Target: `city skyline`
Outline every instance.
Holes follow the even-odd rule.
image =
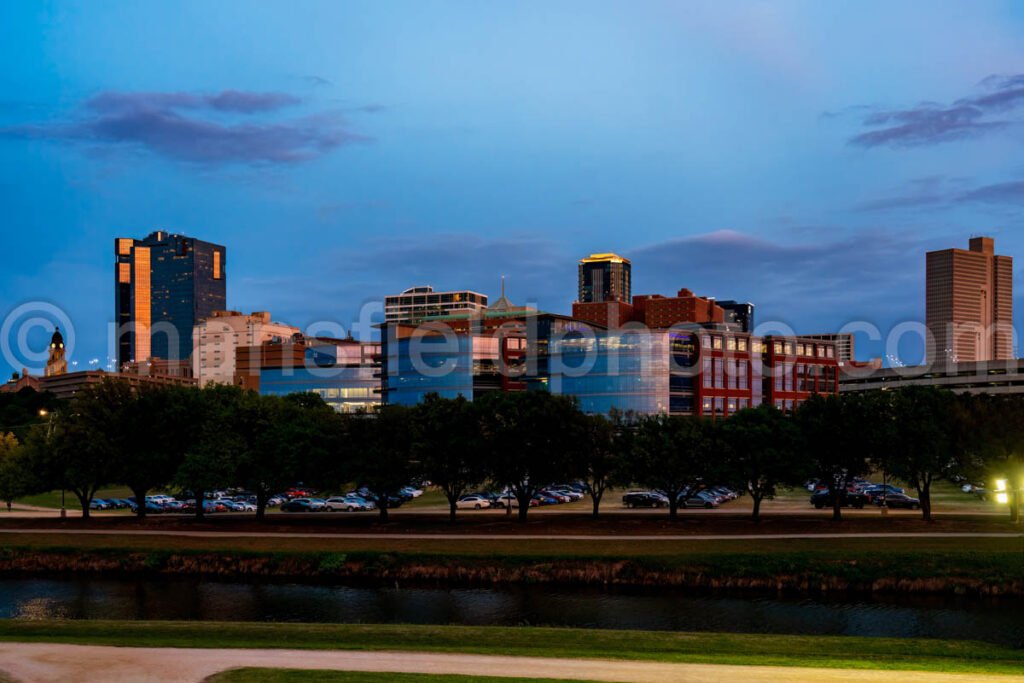
[[[0,289],[4,316],[23,302],[46,301],[69,313],[77,338],[73,361],[105,357],[109,302],[109,245],[115,236],[167,230],[226,245],[232,252],[231,310],[269,310],[296,327],[327,319],[349,326],[362,303],[418,285],[496,295],[503,273],[511,300],[567,314],[577,290],[575,263],[589,252],[614,251],[633,261],[634,293],[673,292],[684,286],[704,296],[755,302],[759,320],[782,320],[801,333],[831,332],[856,319],[887,329],[905,320],[924,322],[924,252],[958,245],[974,234],[992,235],[1010,257],[1020,252],[1021,173],[1010,150],[1019,142],[1024,10],[1007,2],[943,8],[908,2],[886,10],[887,22],[874,22],[873,11],[798,3],[732,9],[574,5],[488,8],[317,6],[325,18],[312,31],[287,7],[251,12],[241,35],[225,28],[241,6],[185,3],[171,10],[127,3],[94,8],[70,3],[52,9],[4,5],[0,17],[13,35],[2,46],[8,95],[0,109],[1,184],[11,261]],[[857,341],[858,357],[881,356],[881,350]],[[832,34],[825,28],[838,24],[861,29]],[[257,59],[247,48],[253,40],[265,46]],[[130,34],[105,28],[131,24]]]

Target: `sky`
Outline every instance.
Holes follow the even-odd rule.
[[[113,240],[163,229],[226,245],[229,308],[271,311],[275,319],[305,328],[320,322],[359,332],[360,312],[378,310],[383,296],[417,285],[480,291],[497,298],[503,274],[512,302],[568,314],[576,293],[576,262],[592,252],[615,251],[633,260],[633,293],[673,293],[683,286],[705,296],[755,302],[758,322],[805,333],[878,328],[881,342],[857,334],[858,357],[891,356],[911,366],[921,359],[915,325],[924,318],[924,252],[965,246],[971,235],[992,235],[998,253],[1024,257],[1024,3],[975,1],[637,2],[230,1],[0,2],[0,219],[4,258],[0,287],[0,372],[39,366],[50,320],[64,323],[76,369],[110,356],[106,329],[113,319]]]

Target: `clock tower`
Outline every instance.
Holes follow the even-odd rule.
[[[57,326],[51,339],[51,343],[48,350],[48,359],[44,375],[48,377],[62,375],[67,373],[67,363],[65,355],[65,347],[64,340]]]

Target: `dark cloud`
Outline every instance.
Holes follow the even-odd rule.
[[[21,137],[140,149],[171,159],[208,164],[231,164],[293,163],[315,158],[346,144],[367,139],[348,130],[343,116],[331,112],[283,120],[254,120],[257,115],[265,115],[299,103],[299,99],[285,93],[260,93],[226,90],[217,94],[105,92],[92,97],[80,106],[75,117],[63,122],[17,126],[0,129],[0,136]]]
[[[807,334],[822,328],[836,328],[852,320],[864,320],[883,327],[895,321],[920,319],[923,315],[923,272],[925,251],[941,246],[941,241],[927,241],[916,236],[879,231],[854,237],[827,238],[829,228],[819,225],[816,239],[804,244],[783,244],[732,231],[721,231],[649,245],[624,254],[632,259],[634,293],[672,293],[684,286],[702,295],[755,302],[759,321],[782,321]]]
[[[964,193],[955,198],[957,202],[978,202],[1024,204],[1024,181],[1014,181],[987,185],[979,187]]]
[[[855,210],[869,212],[899,209],[930,208],[945,205],[954,197],[962,192],[969,179],[960,177],[952,178],[940,175],[935,175],[912,180],[904,186],[898,194],[864,202],[856,206]]]
[[[876,111],[866,116],[862,122],[865,127],[873,129],[854,136],[847,141],[853,145],[869,148],[878,146],[907,147],[936,144],[979,137],[1003,129],[1018,122],[1016,118],[991,118],[997,113],[1005,115],[1024,103],[1024,75],[991,76],[983,80],[981,85],[990,91],[984,94],[961,98],[949,105],[927,102],[907,109]]]
[[[302,102],[299,98],[286,93],[272,92],[250,92],[234,90],[227,90],[212,94],[133,92],[108,91],[97,95],[87,100],[84,104],[86,108],[103,113],[131,110],[204,109],[211,109],[225,112],[244,113],[257,113],[274,111]]]

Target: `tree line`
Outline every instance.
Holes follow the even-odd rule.
[[[204,497],[211,491],[236,486],[256,495],[257,518],[263,520],[269,498],[299,483],[329,492],[362,485],[378,495],[379,515],[388,518],[388,500],[413,481],[429,481],[444,493],[454,520],[458,498],[482,488],[508,490],[518,503],[518,519],[526,520],[531,498],[549,484],[574,480],[586,483],[596,517],[607,492],[636,485],[667,497],[670,516],[676,517],[680,503],[706,485],[726,485],[751,496],[755,522],[764,500],[773,498],[780,487],[797,486],[813,478],[828,484],[835,519],[840,519],[842,498],[852,479],[882,470],[916,490],[924,520],[932,519],[931,488],[936,479],[963,477],[975,481],[997,475],[1024,478],[1024,400],[1017,397],[965,396],[929,387],[812,397],[789,416],[767,405],[744,410],[725,420],[664,415],[644,416],[616,413],[608,417],[583,414],[572,398],[540,392],[491,393],[475,401],[429,396],[417,407],[385,406],[373,414],[340,415],[315,395],[265,396],[228,386],[130,388],[126,383],[109,380],[83,390],[66,404],[47,403],[33,423],[10,430],[0,423],[0,499],[8,502],[32,493],[63,489],[75,494],[85,517],[99,489],[117,484],[133,491],[139,516],[145,516],[145,496],[164,486],[190,492],[196,499],[195,515],[202,518]],[[10,413],[12,401],[41,401],[26,395],[0,405]],[[34,407],[13,413],[28,419]]]

